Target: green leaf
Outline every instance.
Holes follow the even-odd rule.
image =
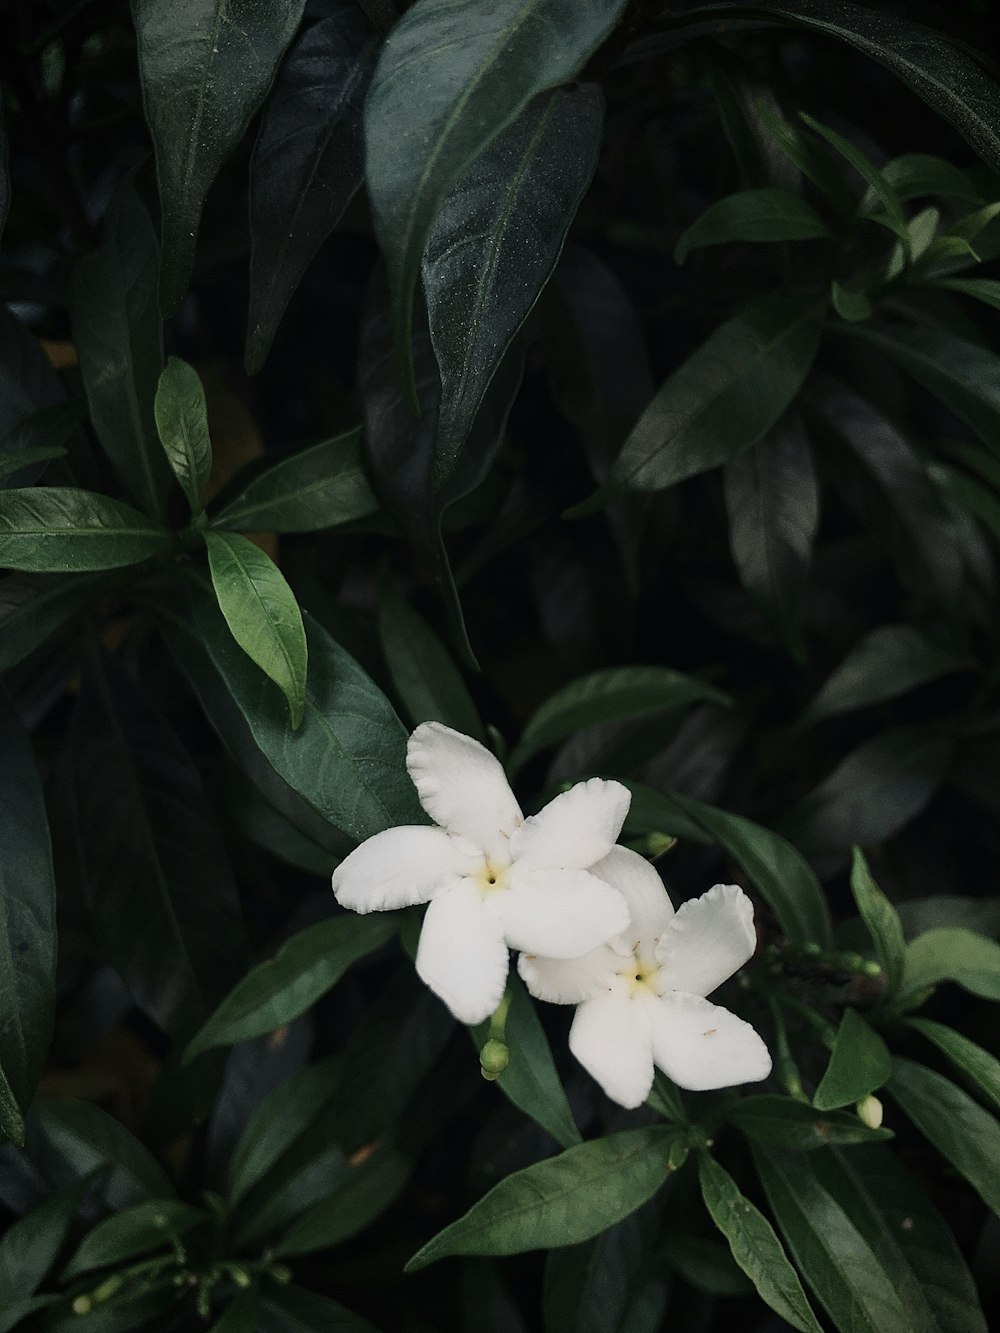
[[[507,1176],[461,1218],[447,1227],[419,1250],[405,1267],[412,1272],[448,1255],[504,1255],[571,1244],[589,1239],[630,1214],[648,1200],[664,1184],[674,1131],[663,1126],[625,1131],[585,1143]]]
[[[896,1058],[892,1065],[892,1075],[887,1089],[908,1117],[924,1136],[972,1186],[991,1210],[1000,1216],[1000,1179],[996,1165],[1000,1158],[1000,1122],[948,1079],[912,1061]]]
[[[380,589],[377,626],[382,649],[395,691],[410,722],[415,725],[428,720],[438,721],[482,742],[486,742],[486,733],[474,702],[446,647],[422,617],[411,607],[394,587],[385,581]]]
[[[893,1137],[888,1129],[870,1129],[855,1114],[836,1111],[825,1113],[818,1108],[785,1096],[764,1094],[743,1097],[726,1110],[726,1118],[735,1125],[752,1141],[798,1151],[809,1151],[835,1144],[851,1144],[868,1143]]]
[[[167,723],[152,710],[142,691],[93,653],[87,665],[71,730],[72,782],[77,837],[84,885],[103,956],[117,968],[140,1008],[164,1029],[183,1040],[205,1019],[243,970],[246,948],[237,892],[221,836],[212,820],[210,802],[196,767]],[[127,836],[110,832],[127,828]]]
[[[852,1333],[915,1333],[910,1314],[896,1286],[895,1273],[888,1272],[852,1212],[827,1190],[816,1166],[829,1161],[827,1153],[797,1154],[756,1145],[754,1160],[772,1210],[796,1265],[838,1329],[850,1329]]]
[[[834,11],[824,0],[758,0],[752,8],[842,40],[884,65],[906,83],[933,108],[953,124],[992,169],[1000,172],[1000,91],[975,60],[942,34],[902,18],[841,0]]]
[[[212,468],[212,454],[204,389],[196,371],[179,357],[171,356],[160,376],[156,392],[154,408],[157,431],[169,464],[188,499],[193,516],[201,514],[204,508],[203,495]]]
[[[254,1285],[240,1291],[211,1326],[207,1333],[246,1333],[247,1330],[259,1328],[258,1317],[260,1295],[258,1287]]]
[[[730,549],[742,584],[765,611],[798,661],[805,657],[798,614],[819,518],[818,488],[808,443],[797,421],[781,425],[760,443],[730,460],[723,471]]]
[[[853,1009],[847,1007],[843,1014],[827,1068],[813,1096],[813,1105],[823,1112],[855,1103],[882,1086],[888,1080],[892,1067],[891,1056],[881,1036]]]
[[[157,436],[153,407],[157,383],[163,364],[162,328],[155,297],[158,250],[154,227],[130,177],[125,179],[113,196],[105,219],[102,246],[79,260],[73,272],[71,295],[72,330],[93,425],[103,448],[129,492],[146,513],[163,519],[171,475]]]
[[[7,1333],[30,1315],[56,1303],[59,1298],[56,1294],[43,1295],[36,1296],[13,1300],[0,1306],[0,1333]]]
[[[283,61],[265,109],[251,160],[250,217],[251,243],[249,312],[245,360],[248,373],[254,374],[262,368],[289,301],[324,240],[333,231],[361,183],[363,175],[362,110],[379,48],[378,36],[362,12],[346,4],[299,35]]]
[[[800,112],[800,119],[823,138],[847,161],[856,169],[880,200],[885,210],[884,221],[901,239],[908,251],[910,243],[910,234],[907,228],[907,222],[899,200],[879,169],[852,142],[804,112]]]
[[[981,301],[995,309],[1000,309],[1000,281],[980,278],[965,279],[955,278],[934,278],[932,286],[970,296]]]
[[[379,1333],[375,1326],[366,1319],[329,1298],[293,1285],[273,1287],[262,1308],[258,1326],[259,1333]]]
[[[69,1234],[82,1199],[92,1182],[88,1177],[56,1192],[11,1224],[0,1239],[0,1328],[4,1327],[3,1314],[8,1303],[31,1296],[42,1283],[56,1262]],[[5,1326],[13,1327],[13,1321]]]
[[[874,313],[872,303],[866,292],[848,287],[833,279],[830,285],[831,302],[838,315],[844,320],[850,322],[864,321],[870,319]]]
[[[474,161],[507,129],[535,96],[569,81],[615,26],[624,8],[624,0],[498,0],[486,11],[457,8],[448,0],[420,0],[395,23],[383,49],[366,105],[366,173],[376,232],[388,268],[392,297],[394,339],[398,350],[404,395],[414,409],[417,405],[411,346],[411,319],[421,260],[434,223],[451,189]]]
[[[812,869],[794,846],[776,833],[741,816],[733,815],[674,792],[670,799],[712,835],[715,840],[741,867],[775,913],[786,935],[795,943],[817,942],[828,948],[831,937],[829,914],[824,893]]]
[[[906,1020],[908,1026],[920,1033],[943,1053],[957,1071],[963,1075],[985,1099],[989,1101],[995,1113],[1000,1113],[1000,1060],[962,1034],[943,1024],[918,1017],[911,1017]]]
[[[661,1327],[667,1303],[667,1285],[661,1268],[661,1245],[651,1254],[661,1211],[655,1200],[588,1242],[551,1250],[546,1258],[542,1293],[543,1333],[649,1333]]]
[[[713,1220],[728,1241],[735,1261],[753,1282],[761,1298],[784,1320],[803,1333],[822,1333],[802,1288],[801,1283],[770,1223],[739,1190],[731,1176],[705,1151],[699,1154],[699,1179],[704,1202]]]
[[[37,463],[46,462],[65,457],[66,449],[60,446],[38,446],[6,451],[0,455],[0,482],[26,467],[31,467]]]
[[[224,161],[232,154],[266,95],[280,61],[299,24],[306,0],[180,0],[164,7],[158,0],[132,0],[145,114],[155,150],[161,207],[162,249],[159,286],[161,307],[165,315],[176,313],[186,293],[194,260],[197,233],[206,195]]]
[[[587,84],[540,94],[462,173],[442,204],[428,235],[422,266],[430,332],[442,385],[433,471],[436,488],[452,473],[487,387],[502,358],[555,267],[567,231],[596,168],[603,122],[603,97],[597,85]]]
[[[276,462],[253,478],[209,521],[212,528],[285,533],[317,531],[345,524],[372,514],[378,509],[378,502],[369,485],[362,463],[361,432],[358,428],[311,446]]]
[[[660,666],[635,666],[601,670],[579,678],[554,693],[530,717],[510,757],[507,769],[514,774],[531,758],[542,750],[571,736],[586,726],[656,711],[680,708],[693,702],[708,701],[723,706],[732,706],[731,697],[698,678]]]
[[[36,572],[79,572],[108,569],[141,563],[166,549],[172,540],[171,534],[137,511],[103,495],[73,488],[48,487],[40,488],[17,488],[0,491],[0,567]]]
[[[293,729],[301,726],[305,705],[308,652],[302,616],[294,595],[280,571],[268,555],[248,539],[236,533],[205,532],[211,575],[219,606],[236,641],[252,660],[281,690],[287,700]]]
[[[974,931],[958,927],[941,927],[925,931],[907,945],[903,980],[900,988],[901,1002],[905,1003],[923,994],[926,989],[946,980],[955,982],[973,994],[1000,1002],[1000,944]]]
[[[982,196],[972,182],[968,174],[945,159],[930,154],[910,153],[891,159],[882,169],[882,175],[900,202],[907,202],[917,198],[936,196],[950,197],[978,203]]]
[[[564,1149],[580,1143],[581,1139],[553,1059],[550,1045],[531,998],[517,977],[512,974],[508,982],[510,998],[505,1040],[510,1050],[510,1062],[495,1081],[512,1104],[542,1127]],[[489,1020],[469,1030],[477,1047],[481,1049],[489,1035]]]
[[[17,1143],[24,1143],[24,1128],[20,1117],[27,1111],[44,1064],[52,1033],[56,985],[56,917],[55,884],[46,811],[32,748],[10,697],[0,684],[0,803],[5,821],[0,856],[0,1013],[0,1128]]]
[[[122,1264],[126,1261],[155,1250],[169,1249],[172,1240],[181,1236],[199,1224],[210,1220],[210,1214],[173,1198],[148,1200],[126,1208],[100,1222],[89,1231],[62,1272],[61,1279],[66,1282],[99,1268]]]
[[[711,846],[715,841],[714,837],[699,823],[683,812],[671,797],[653,788],[628,778],[622,781],[631,793],[631,800],[623,829],[624,836],[634,837],[652,833],[685,839],[704,846]]]
[[[206,1050],[265,1034],[297,1018],[336,983],[353,963],[375,951],[390,939],[398,927],[394,914],[361,916],[351,913],[325,920],[298,932],[284,943],[273,958],[252,969],[219,1006],[187,1046],[185,1062]]]
[[[906,949],[901,921],[895,908],[873,879],[862,850],[856,845],[853,850],[851,886],[856,905],[874,944],[878,961],[888,980],[884,999],[891,1000],[898,991],[903,977]]]
[[[408,1157],[389,1146],[379,1145],[370,1156],[366,1156],[356,1164],[350,1163],[350,1173],[331,1194],[299,1217],[272,1249],[277,1258],[311,1253],[338,1245],[358,1234],[395,1201],[408,1182],[413,1170],[413,1163]]]
[[[738,242],[773,242],[830,237],[830,231],[811,205],[799,195],[780,188],[760,188],[742,191],[716,201],[693,223],[683,232],[675,247],[674,258],[676,263],[683,264],[691,250],[710,245]]]
[[[801,723],[805,724],[897,697],[923,684],[967,667],[970,663],[951,649],[940,646],[910,625],[883,625],[862,637],[826,681],[803,715]]]
[[[41,1137],[48,1150],[47,1171],[59,1181],[73,1182],[94,1172],[100,1171],[100,1193],[110,1208],[118,1210],[151,1199],[174,1198],[176,1193],[164,1170],[143,1145],[117,1120],[92,1104],[65,1099],[38,1098],[34,1112]]]
[[[717,329],[663,384],[630,433],[615,464],[611,481],[630,490],[657,491],[722,464],[763,437],[792,403],[813,363],[823,325],[824,309],[817,301],[775,294],[750,305]]]

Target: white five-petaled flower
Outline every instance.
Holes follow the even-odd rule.
[[[618,935],[628,927],[629,909],[619,889],[588,870],[608,855],[617,838],[629,807],[630,791],[619,783],[592,778],[557,796],[536,815],[524,818],[498,760],[478,742],[435,721],[418,725],[407,743],[407,766],[422,806],[437,826],[400,826],[378,833],[357,847],[333,873],[333,889],[341,905],[363,913],[428,902],[416,958],[416,971],[462,1023],[475,1024],[490,1016],[503,998],[509,966],[508,947],[558,959],[578,958]]]
[[[632,920],[626,933],[575,961],[522,953],[518,968],[530,992],[541,1000],[578,1005],[570,1031],[569,1048],[612,1099],[628,1109],[639,1106],[650,1092],[656,1065],[683,1089],[704,1090],[763,1080],[772,1068],[767,1048],[752,1026],[705,998],[750,958],[755,946],[752,905],[739,886],[718,884],[698,899],[684,903],[675,913],[657,871],[635,852],[618,846],[590,870],[620,890],[628,903]]]

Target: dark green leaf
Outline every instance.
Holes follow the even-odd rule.
[[[705,246],[735,242],[771,242],[830,237],[829,229],[809,203],[799,195],[783,189],[760,188],[743,191],[716,201],[692,224],[683,232],[675,247],[674,256],[676,262],[682,264],[691,250]]]
[[[350,913],[322,921],[295,934],[281,946],[274,959],[258,965],[229,994],[187,1046],[186,1061],[215,1046],[231,1044],[272,1031],[299,1016],[336,983],[352,964],[380,947],[395,933],[398,924],[393,915],[360,916]]]
[[[835,1040],[828,1066],[813,1097],[813,1105],[823,1112],[855,1103],[884,1084],[891,1073],[891,1056],[883,1040],[854,1009],[847,1008],[844,1012]]]
[[[27,467],[65,457],[66,450],[60,446],[39,446],[7,451],[0,454],[0,482]]]
[[[68,456],[70,447],[79,447],[81,437],[77,429],[89,417],[85,401],[77,399],[71,402],[58,402],[22,417],[2,441],[0,448],[0,488],[38,483],[49,469],[49,464],[67,458],[66,464],[60,470],[65,476],[70,466]],[[0,367],[0,380],[3,373]]]
[[[101,248],[80,259],[74,272],[71,296],[72,329],[93,425],[103,448],[134,499],[149,514],[162,519],[171,474],[157,437],[153,408],[158,379],[163,365],[162,329],[155,297],[158,251],[154,226],[128,177],[114,195],[107,211]]]
[[[977,278],[969,279],[946,278],[934,278],[933,286],[973,297],[996,309],[1000,309],[1000,280]]]
[[[762,1094],[743,1097],[726,1111],[727,1119],[753,1141],[799,1151],[809,1151],[834,1144],[852,1144],[872,1142],[892,1137],[890,1131],[883,1129],[870,1129],[855,1114],[836,1111],[827,1113],[805,1103],[779,1095]]]
[[[362,467],[361,432],[358,428],[300,451],[273,464],[251,481],[210,520],[213,528],[285,533],[317,531],[350,522],[376,512],[378,505]]]
[[[143,1145],[127,1131],[121,1123],[96,1106],[77,1101],[39,1098],[35,1111],[38,1129],[50,1153],[46,1169],[69,1184],[95,1171],[100,1171],[99,1190],[110,1208],[121,1209],[149,1199],[173,1198],[176,1194],[164,1170]]]
[[[53,442],[50,435],[38,436],[31,426],[40,421],[65,420],[66,415],[74,409],[66,403],[62,384],[35,336],[5,305],[0,304],[0,446],[7,451]],[[23,485],[32,483],[41,473],[42,467],[35,463],[19,481]]]
[[[0,490],[0,566],[31,572],[80,572],[109,569],[140,563],[166,549],[171,540],[171,534],[131,507],[99,494],[73,488],[49,487]]]
[[[273,1287],[262,1308],[258,1325],[259,1333],[379,1333],[375,1326],[366,1319],[327,1297],[290,1285],[282,1287]]]
[[[969,663],[949,648],[941,647],[910,625],[884,625],[864,635],[830,676],[803,715],[803,722],[813,723],[821,719],[896,697],[932,680],[962,669]]]
[[[222,839],[211,819],[211,806],[197,770],[166,722],[156,714],[129,679],[109,671],[95,654],[84,677],[71,733],[76,824],[85,886],[102,950],[124,978],[137,1004],[164,1028],[185,1038],[204,1018],[241,973],[246,952],[238,900]]]
[[[603,96],[594,84],[550,91],[533,100],[461,175],[444,200],[429,232],[422,268],[430,332],[442,384],[433,470],[435,489],[449,477],[472,426],[483,395],[504,354],[553,270],[568,228],[596,167],[603,121]]]
[[[626,778],[624,782],[631,794],[631,800],[623,831],[626,836],[636,836],[653,833],[680,838],[710,847],[716,839],[702,825],[681,810],[678,804],[669,796],[644,784]]]
[[[546,1258],[542,1298],[545,1333],[651,1333],[662,1325],[656,1317],[647,1323],[636,1317],[653,1294],[649,1289],[651,1279],[663,1297],[666,1285],[660,1273],[660,1246],[654,1255],[649,1254],[661,1213],[656,1200],[589,1241],[552,1250]]]
[[[755,1285],[761,1298],[786,1321],[802,1333],[821,1333],[820,1326],[811,1309],[798,1277],[771,1225],[755,1206],[740,1192],[732,1178],[706,1151],[699,1154],[699,1177],[703,1199],[713,1221],[729,1242],[734,1259]]]
[[[905,202],[918,198],[933,196],[951,197],[979,203],[981,195],[972,182],[968,174],[945,159],[928,154],[910,153],[893,158],[882,169],[882,175],[900,201]]]
[[[203,495],[212,468],[212,451],[208,426],[205,393],[197,371],[179,358],[170,356],[159,378],[154,405],[155,421],[160,440],[171,468],[187,497],[193,514],[198,515],[204,510]]]
[[[818,491],[809,445],[797,421],[781,424],[773,434],[725,464],[724,481],[730,548],[741,582],[773,622],[792,651],[800,660],[804,654],[799,621],[799,610],[819,518]]]
[[[647,491],[661,490],[691,476],[717,467],[762,438],[794,400],[813,362],[824,321],[823,307],[815,301],[777,295],[764,297],[718,328],[664,383],[631,432],[615,464],[612,481],[625,488]]]
[[[537,95],[571,80],[616,24],[624,7],[624,0],[499,0],[486,11],[457,8],[448,0],[426,0],[408,10],[391,31],[378,64],[366,108],[366,172],[376,231],[390,273],[395,341],[399,349],[404,394],[414,408],[417,404],[411,349],[412,310],[422,256],[438,212],[459,178]],[[419,87],[422,95],[415,102],[412,90]]]
[[[261,1188],[253,1192],[240,1210],[242,1219],[233,1236],[233,1246],[238,1252],[258,1248],[265,1239],[273,1244],[297,1218],[335,1193],[349,1176],[351,1168],[339,1144],[325,1141],[303,1159],[296,1159],[291,1164],[283,1158],[281,1173],[269,1178]]]
[[[0,1305],[0,1333],[5,1333],[16,1326],[30,1315],[53,1304],[59,1299],[57,1295],[51,1294],[30,1297],[19,1299]]]
[[[902,924],[895,908],[873,879],[863,852],[856,845],[853,850],[851,886],[856,905],[875,946],[876,956],[887,978],[886,999],[892,999],[901,985],[905,964],[905,945]]]
[[[818,121],[804,112],[800,112],[801,119],[815,132],[827,141],[844,159],[850,163],[867,182],[871,190],[880,199],[885,211],[881,218],[901,239],[908,252],[910,244],[910,235],[900,202],[879,168],[851,141]]]
[[[592,1237],[623,1218],[647,1201],[666,1180],[669,1154],[676,1133],[664,1126],[625,1131],[575,1146],[556,1157],[535,1164],[506,1177],[460,1219],[434,1237],[407,1263],[406,1271],[413,1271],[447,1255],[460,1254],[503,1255],[576,1243]]]
[[[267,554],[247,538],[235,533],[207,532],[205,536],[212,580],[220,609],[236,641],[252,660],[281,690],[287,701],[293,730],[300,726],[305,706],[308,651],[301,613],[294,595],[280,571]]]
[[[277,1243],[273,1251],[276,1257],[307,1254],[343,1243],[365,1228],[393,1203],[408,1182],[414,1168],[410,1159],[390,1146],[379,1145],[371,1155],[349,1164],[350,1173],[330,1195],[301,1216]]]
[[[85,1178],[55,1193],[9,1226],[0,1240],[0,1312],[7,1302],[32,1295],[42,1283],[54,1265],[67,1239],[81,1201],[92,1181]],[[0,1329],[4,1326],[1,1312]]]
[[[126,1208],[100,1222],[90,1230],[76,1250],[60,1276],[65,1282],[98,1268],[122,1264],[126,1261],[155,1250],[169,1249],[173,1239],[180,1237],[200,1223],[210,1220],[210,1214],[174,1198],[149,1200]]]
[[[830,940],[830,922],[825,896],[814,872],[795,847],[779,835],[745,818],[722,811],[675,792],[670,797],[681,810],[706,829],[726,852],[738,863],[775,913],[787,937],[798,943],[817,942],[828,947]]]
[[[1000,1123],[962,1090],[946,1078],[912,1061],[895,1058],[888,1090],[908,1117],[928,1140],[974,1188],[989,1208],[1000,1216],[1000,1176],[997,1171],[997,1163],[1000,1159]]]
[[[512,974],[508,983],[511,999],[507,1020],[505,1041],[511,1051],[509,1064],[496,1081],[511,1103],[547,1131],[563,1149],[580,1143],[580,1136],[552,1057],[550,1045],[531,998],[518,978]],[[489,1035],[489,1020],[470,1030],[477,1047],[481,1049]]]
[[[960,1033],[940,1023],[916,1017],[907,1018],[907,1024],[935,1045],[951,1063],[990,1103],[994,1112],[1000,1114],[1000,1060]]]
[[[0,1011],[0,1070],[9,1095],[2,1094],[2,1131],[19,1142],[23,1142],[23,1130],[17,1110],[26,1113],[46,1057],[52,1032],[56,979],[56,903],[48,821],[32,749],[9,696],[0,685],[0,806],[4,813],[4,831],[0,853]]]
[[[424,619],[412,608],[395,588],[386,582],[380,592],[378,611],[378,631],[383,653],[396,694],[402,703],[408,720],[415,725],[428,720],[439,721],[482,742],[486,742],[486,734],[477,710],[463,679],[445,646]]]
[[[900,993],[904,1002],[922,995],[925,989],[946,980],[955,982],[974,994],[1000,1002],[1000,945],[980,934],[960,927],[941,927],[925,931],[907,945],[904,973]]]
[[[2,235],[10,206],[10,184],[8,144],[2,107],[0,107],[0,238]]]
[[[160,305],[166,315],[177,311],[187,291],[205,197],[223,162],[231,155],[265,96],[283,54],[298,26],[306,0],[180,0],[165,7],[156,0],[132,0],[145,113],[155,149],[161,202],[162,252],[160,268]]]
[[[26,1135],[24,1118],[13,1091],[4,1072],[2,1065],[0,1065],[0,1134],[5,1142],[9,1140],[20,1146],[24,1144]]]
[[[259,1289],[254,1285],[241,1290],[227,1306],[220,1316],[212,1325],[208,1333],[245,1333],[251,1329],[255,1330],[259,1328],[258,1315],[260,1300]]]
[[[550,696],[532,715],[511,755],[508,767],[513,774],[538,752],[571,736],[585,726],[655,711],[679,708],[697,701],[706,700],[725,706],[732,704],[729,695],[694,677],[659,666],[636,666],[602,670],[577,679]]]
[[[375,32],[357,6],[348,3],[307,29],[293,44],[281,66],[264,113],[251,160],[250,224],[252,241],[246,365],[251,375],[263,366],[287,304],[324,240],[334,229],[360,185],[363,174],[362,109],[380,45]]]

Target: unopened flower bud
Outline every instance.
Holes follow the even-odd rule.
[[[883,1118],[883,1106],[880,1100],[869,1093],[856,1104],[856,1112],[860,1120],[870,1129],[877,1129],[881,1126]]]
[[[508,1066],[510,1056],[509,1049],[505,1043],[496,1039],[490,1039],[484,1045],[480,1053],[481,1072],[485,1079],[492,1081],[499,1077]]]
[[[89,1295],[83,1294],[76,1297],[72,1303],[72,1309],[75,1315],[85,1315],[90,1313],[93,1307],[93,1301]]]

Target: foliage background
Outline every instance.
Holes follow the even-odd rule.
[[[988,5],[582,3],[189,0],[4,3],[0,289],[0,667],[3,671],[0,1094],[7,1145],[0,1152],[0,1323],[5,1328],[522,1329],[803,1328],[974,1330],[997,1305],[999,947],[997,633],[1000,92]],[[474,1046],[411,974],[412,916],[355,919],[335,910],[328,874],[358,838],[420,817],[401,763],[407,729],[432,717],[489,741],[506,757],[526,809],[594,771],[634,785],[628,839],[658,861],[676,901],[734,879],[755,896],[761,950],[732,995],[778,1056],[767,1103],[658,1088],[648,1109],[621,1113],[565,1055],[566,1013],[516,1000],[509,1025],[512,1069],[496,1087],[481,1080]],[[498,1183],[580,1140],[571,1208],[542,1207],[539,1248],[507,1258],[519,1229],[498,1215],[443,1268],[403,1275],[404,1262]],[[850,1107],[876,1090],[894,1137],[879,1147]],[[624,1141],[640,1166],[630,1177],[614,1155]]]

